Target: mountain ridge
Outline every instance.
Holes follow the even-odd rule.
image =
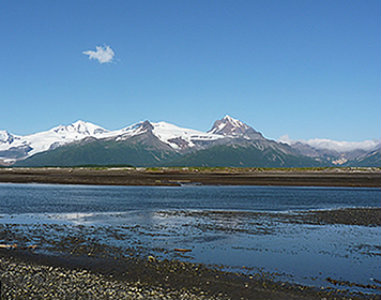
[[[116,164],[147,165],[172,165],[177,163],[187,165],[192,161],[196,165],[202,165],[209,166],[212,161],[219,165],[234,166],[280,166],[310,166],[335,166],[357,164],[364,164],[381,165],[381,160],[378,156],[378,147],[369,152],[359,148],[348,152],[343,152],[313,147],[309,144],[300,142],[288,143],[267,139],[262,134],[243,122],[227,115],[220,120],[215,121],[211,129],[206,132],[181,127],[164,121],[159,122],[141,121],[118,130],[111,131],[92,123],[79,120],[69,125],[59,125],[49,130],[25,136],[17,136],[5,131],[0,131],[0,164],[29,165],[46,165],[45,158],[54,163],[54,155],[58,155],[56,163],[62,165],[63,161],[81,164],[95,164],[100,161],[107,163],[103,156],[108,157],[109,161]],[[85,148],[94,152],[88,154],[92,159],[86,159]],[[148,161],[138,159],[139,154]],[[73,153],[77,153],[81,159],[77,159]],[[72,158],[72,160],[65,159],[65,155]],[[124,150],[126,157],[122,157]],[[113,157],[120,157],[117,161]],[[86,145],[94,143],[91,147]],[[236,158],[241,157],[241,161]]]

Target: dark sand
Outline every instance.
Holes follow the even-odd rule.
[[[372,226],[381,226],[381,208],[345,208],[341,209],[325,210],[303,211],[298,211],[287,213],[250,212],[242,211],[215,211],[211,210],[203,211],[192,211],[180,210],[162,213],[169,214],[187,216],[217,218],[221,220],[225,219],[240,218],[238,219],[249,218],[254,222],[259,222],[261,217],[273,219],[279,222],[317,225],[340,224],[347,225]]]
[[[19,183],[46,183],[69,184],[114,185],[136,185],[159,186],[175,186],[185,184],[220,185],[271,185],[306,186],[337,186],[360,187],[381,187],[381,170],[377,168],[338,168],[316,169],[270,169],[236,168],[0,168],[0,182]]]

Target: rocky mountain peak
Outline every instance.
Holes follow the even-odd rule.
[[[8,131],[2,130],[0,130],[0,144],[2,143],[6,144],[5,143],[9,144],[13,142],[14,138],[12,134],[11,135]]]
[[[253,137],[258,138],[263,136],[251,127],[244,123],[239,120],[235,119],[228,115],[226,115],[223,119],[215,121],[215,122],[211,130],[208,131],[208,133],[217,134],[226,136],[239,137],[247,137],[251,138]]]
[[[121,130],[122,134],[121,133],[122,138],[128,138],[135,135],[139,135],[145,133],[152,133],[154,126],[147,120],[145,121],[139,122],[129,126]]]
[[[155,128],[154,127],[148,120],[145,121],[140,123],[140,126],[141,130],[150,131],[151,131]]]
[[[139,134],[137,133],[149,132],[153,130],[154,128],[154,126],[149,122],[151,121],[145,120],[147,121],[142,121],[125,128],[125,129],[122,130],[128,133]]]

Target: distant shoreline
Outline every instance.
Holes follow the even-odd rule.
[[[65,184],[108,185],[135,186],[170,186],[193,185],[234,185],[309,186],[354,187],[381,187],[381,168],[301,168],[279,169],[245,168],[130,168],[82,167],[80,168],[0,168],[0,182],[7,183],[42,183]]]

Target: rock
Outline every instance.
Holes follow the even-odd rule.
[[[193,251],[190,249],[176,248],[175,247],[174,251],[184,253]]]

